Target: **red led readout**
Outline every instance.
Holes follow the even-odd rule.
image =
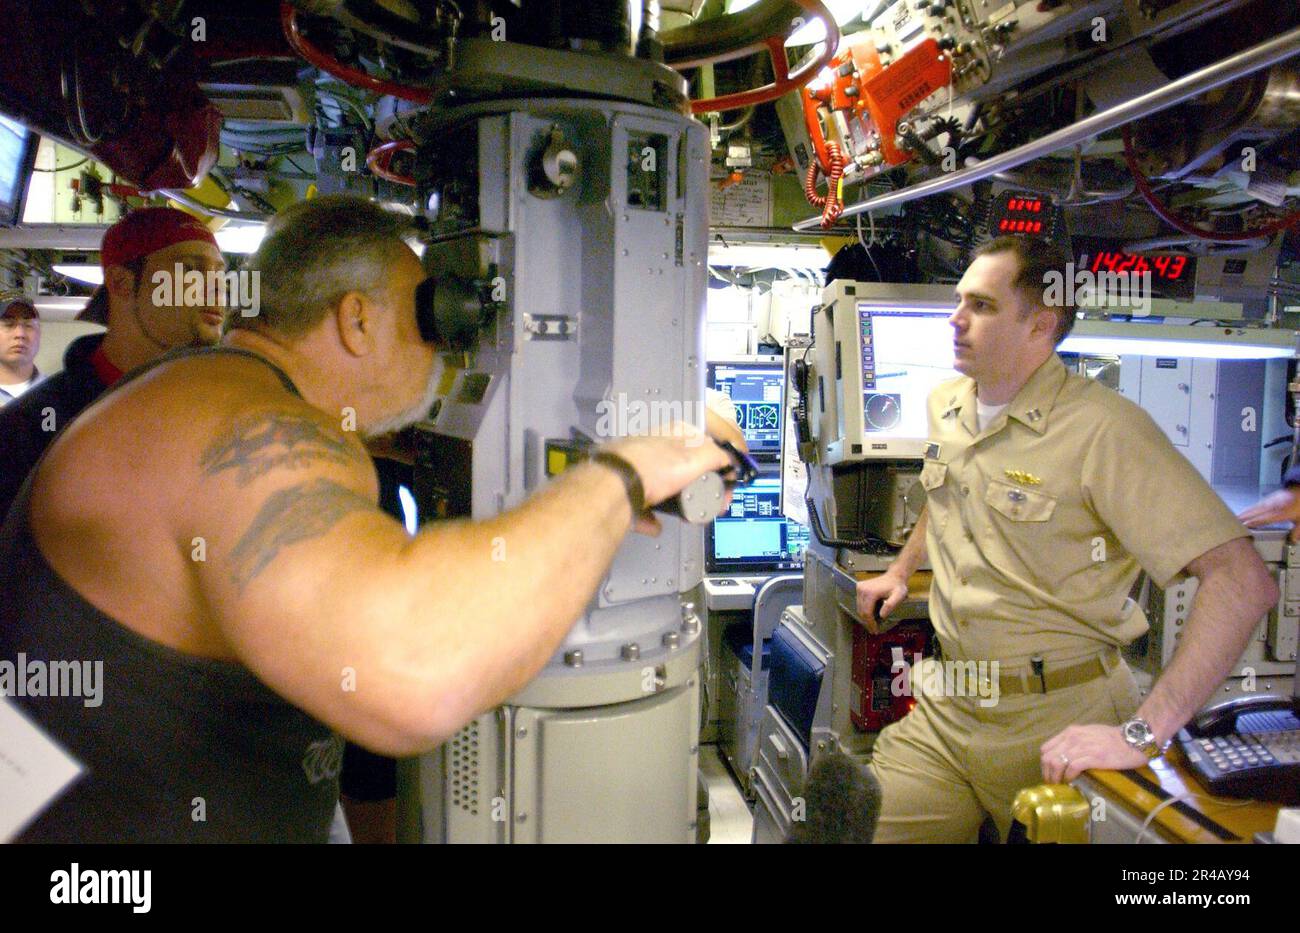
[[[1159,256],[1151,257],[1150,261],[1145,257],[1114,250],[1098,250],[1090,266],[1091,272],[1106,271],[1116,273],[1132,272],[1136,273],[1151,272],[1154,277],[1171,281],[1179,279],[1185,269],[1187,261],[1185,256]]]
[[[1042,198],[1008,195],[1001,201],[998,213],[997,229],[998,233],[1044,234],[1049,228],[1049,222],[1042,218],[1046,202]]]

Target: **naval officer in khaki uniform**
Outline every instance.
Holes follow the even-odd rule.
[[[1016,791],[1042,781],[1069,781],[1086,769],[1136,768],[1158,753],[1228,675],[1260,618],[1277,600],[1277,587],[1251,544],[1249,533],[1145,412],[1109,388],[1067,371],[1054,349],[1073,327],[1074,308],[1045,305],[1045,275],[1066,273],[1066,257],[1044,243],[1003,237],[981,248],[956,288],[958,305],[951,318],[959,378],[938,385],[928,400],[930,439],[921,477],[928,503],[908,543],[885,575],[858,583],[858,613],[867,620],[876,602],[885,616],[906,596],[906,581],[928,554],[934,570],[930,615],[945,661],[999,663],[997,702],[971,684],[944,697],[923,693],[909,716],[883,730],[873,751],[872,768],[882,786],[883,809],[876,842],[973,842],[986,813],[1006,838]],[[1146,620],[1125,601],[1141,567],[1162,587],[1184,573],[1200,583],[1177,654],[1142,705],[1131,674],[1118,649],[1147,631]]]

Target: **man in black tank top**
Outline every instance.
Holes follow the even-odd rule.
[[[380,435],[424,416],[440,379],[438,348],[421,340],[414,299],[424,269],[404,241],[404,221],[359,198],[330,195],[294,206],[277,217],[248,269],[260,276],[261,314],[230,318],[221,349],[178,351],[124,379],[50,446],[20,492],[0,532],[0,592],[16,595],[0,604],[0,661],[103,661],[102,697],[93,708],[77,697],[27,693],[11,700],[84,766],[83,776],[24,829],[21,839],[35,841],[325,841],[335,803],[343,737],[379,754],[404,757],[434,748],[474,716],[503,702],[539,672],[585,607],[629,529],[658,533],[645,508],[672,497],[700,475],[732,465],[722,448],[683,437],[630,437],[605,446],[601,459],[572,467],[518,508],[482,522],[435,522],[413,537],[377,507],[376,473],[358,435]],[[510,561],[493,560],[495,539],[509,541]]]

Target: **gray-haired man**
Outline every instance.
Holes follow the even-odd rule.
[[[707,472],[732,465],[728,453],[695,437],[638,437],[614,442],[552,481],[520,507],[484,521],[435,522],[413,537],[377,507],[377,477],[358,434],[380,434],[425,416],[439,376],[438,348],[421,338],[414,299],[425,270],[403,239],[402,221],[362,199],[331,195],[295,205],[276,218],[250,268],[261,277],[261,314],[232,319],[221,348],[182,351],[120,383],[54,442],[0,528],[0,590],[18,595],[0,606],[0,656],[102,657],[110,688],[93,716],[57,698],[23,700],[27,714],[85,764],[89,774],[24,831],[29,841],[325,841],[337,798],[343,736],[379,753],[404,757],[434,748],[474,716],[505,701],[541,669],[585,608],[629,529],[656,530],[642,514]],[[502,535],[511,541],[512,561],[494,561],[492,541]]]

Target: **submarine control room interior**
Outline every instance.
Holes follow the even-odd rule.
[[[0,404],[0,841],[29,842],[1300,844],[1300,6],[1259,0],[282,0],[0,0]]]

